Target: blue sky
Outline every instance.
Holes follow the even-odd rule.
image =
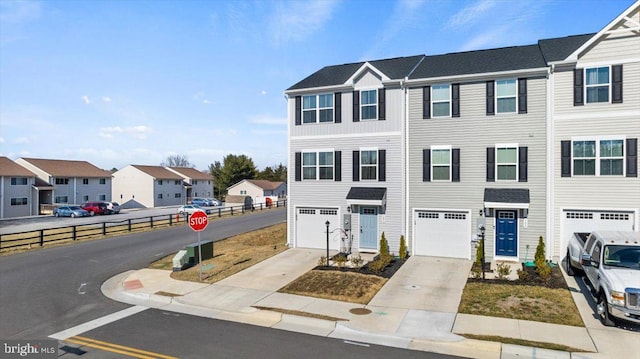
[[[420,54],[435,54],[537,43],[539,39],[598,32],[634,2],[630,0],[513,0],[418,0],[394,1],[372,0],[270,1],[188,0],[184,1],[100,0],[13,1],[0,0],[0,155],[15,159],[21,157],[86,160],[103,169],[121,168],[129,164],[158,165],[170,155],[186,156],[200,171],[229,154],[244,154],[252,158],[259,169],[287,162],[287,109],[284,90],[324,66]]]

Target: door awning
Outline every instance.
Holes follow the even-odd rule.
[[[529,208],[530,198],[529,189],[489,188],[485,188],[484,197],[484,208],[506,208],[527,209]]]
[[[44,190],[53,190],[54,188],[54,186],[48,183],[41,179],[36,177],[35,182],[33,186],[37,191]]]
[[[346,197],[348,205],[363,205],[382,206],[386,206],[386,188],[370,187],[351,187]]]

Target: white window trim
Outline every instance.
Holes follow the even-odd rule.
[[[335,181],[335,149],[331,148],[332,149],[327,149],[301,150],[301,162],[302,170],[301,181]],[[320,167],[330,167],[325,165],[321,166],[319,159],[319,153],[327,152],[333,154],[333,162],[331,166],[333,175],[331,179],[320,179]],[[315,165],[304,165],[304,153],[315,153]],[[309,168],[313,167],[316,169],[315,174],[315,179],[310,178],[306,179],[304,177],[304,171],[305,167]]]
[[[612,99],[612,67],[609,63],[605,65],[596,65],[585,67],[583,69],[583,82],[584,86],[583,95],[584,103],[585,105],[606,104],[610,104]],[[603,84],[593,85],[587,85],[587,69],[594,69],[601,68],[606,66],[609,70],[608,72],[609,76],[607,85],[608,87],[608,101],[604,102],[588,102],[587,91],[588,88],[604,86]]]
[[[430,151],[430,167],[431,165],[430,172],[431,178],[429,179],[433,182],[452,182],[452,145],[439,145],[437,146],[431,146]],[[433,170],[435,166],[440,167],[444,167],[444,165],[434,165],[433,158],[433,150],[449,150],[449,164],[447,165],[449,168],[449,176],[448,180],[436,179],[435,180],[433,176],[434,172]]]
[[[583,177],[587,178],[598,177],[626,177],[626,157],[627,153],[626,136],[614,136],[609,135],[605,136],[590,136],[592,137],[581,136],[571,137],[571,177]],[[622,161],[622,174],[618,175],[600,175],[600,161],[602,158],[600,155],[600,141],[621,140],[623,143],[623,152],[621,157]],[[575,157],[573,155],[573,143],[579,141],[595,141],[596,145],[595,152],[595,175],[574,175],[574,161]],[[608,158],[616,159],[619,157],[605,157]]]
[[[361,181],[378,181],[378,177],[379,155],[379,150],[376,146],[376,148],[360,148],[359,153],[360,158],[359,161],[359,176]],[[362,170],[363,166],[362,159],[363,152],[367,152],[365,151],[374,151],[376,154],[375,175],[375,179],[364,179],[362,176],[363,172]],[[374,167],[371,165],[365,165],[368,167]]]
[[[496,182],[518,182],[519,164],[519,145],[516,143],[508,143],[504,144],[495,144],[495,172],[494,177]],[[498,176],[498,171],[500,164],[498,161],[498,149],[507,149],[510,148],[515,148],[516,152],[515,171],[515,177],[513,180],[499,179]],[[510,163],[506,163],[502,165],[513,165]]]
[[[334,94],[332,93],[321,93],[313,95],[302,95],[301,118],[301,124],[304,125],[320,124],[325,123],[335,123],[335,113],[332,117],[332,122],[320,122],[320,110],[326,110],[330,109],[333,113],[335,110],[335,99],[333,98]],[[332,107],[320,107],[320,96],[324,95],[328,95],[332,97]],[[316,107],[313,109],[304,109],[304,98],[313,96],[316,100]],[[315,111],[315,122],[304,122],[304,113],[312,111]]]
[[[495,89],[494,88],[495,94],[495,98],[494,102],[495,114],[517,114],[519,110],[518,91],[518,78],[505,78],[503,79],[498,79],[494,81]],[[509,81],[511,80],[515,81],[515,93],[513,96],[498,96],[498,81]],[[515,99],[515,110],[510,112],[500,112],[498,109],[498,99],[509,98],[512,97]]]
[[[359,105],[360,121],[377,121],[378,119],[378,112],[379,92],[379,88],[365,88],[359,90]],[[375,108],[375,118],[364,119],[363,116],[363,108],[365,105],[362,102],[362,93],[364,92],[368,92],[371,91],[375,91],[376,93],[376,100],[374,104],[367,104],[366,106],[368,107],[374,106]]]
[[[430,87],[431,93],[431,116],[434,117],[441,117],[443,118],[452,116],[452,95],[451,84],[435,84]],[[433,100],[434,97],[433,94],[434,87],[438,87],[436,86],[448,86],[448,89],[449,97],[447,101],[441,101],[443,100],[437,101]],[[435,115],[434,108],[434,104],[444,103],[448,102],[449,106],[448,107],[449,110],[447,115],[441,115],[439,116]]]

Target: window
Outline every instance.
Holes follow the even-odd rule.
[[[377,90],[369,90],[360,92],[361,100],[361,120],[377,120]]]
[[[66,196],[56,196],[54,199],[54,203],[68,203],[68,197]]]
[[[573,175],[623,175],[624,171],[624,142],[620,139],[614,140],[587,140],[573,141],[572,147],[573,165]]]
[[[181,181],[179,180],[175,180],[174,183],[174,185],[181,185]]]
[[[106,195],[102,194],[103,195],[99,195],[98,200],[103,201],[107,200],[106,199]]]
[[[192,183],[193,185],[197,185],[198,183],[198,181],[197,180],[193,180]],[[178,183],[179,185],[179,181],[175,181],[176,186]]]
[[[163,180],[158,180],[158,185],[163,185]]]
[[[26,205],[28,204],[26,196],[22,198],[11,198],[11,205],[13,206],[22,205]]]
[[[67,178],[56,178],[55,180],[55,184],[58,185],[67,185],[69,183],[69,179]]]
[[[600,143],[600,175],[623,175],[623,170],[624,152],[622,140],[602,140]]]
[[[316,95],[303,96],[302,103],[302,115],[303,123],[332,122],[334,121],[333,116],[333,94],[322,94]]]
[[[516,109],[517,93],[517,85],[515,79],[511,79],[507,80],[496,80],[496,105],[497,113],[514,113],[518,110]]]
[[[447,181],[451,180],[451,147],[432,147],[431,152],[431,163],[432,167],[431,172],[433,181]]]
[[[240,190],[240,195],[246,195],[247,193],[247,191],[245,190]]]
[[[84,186],[85,185],[88,185],[89,183],[89,179],[87,178],[83,178],[82,182]]]
[[[181,193],[175,193],[174,196],[174,198],[181,198]]]
[[[501,147],[497,146],[496,148],[497,180],[513,181],[518,179],[517,176],[518,154],[518,146],[505,146]]]
[[[450,85],[435,85],[431,87],[432,93],[432,113],[433,117],[446,117],[450,116],[451,102],[451,96]]]
[[[587,68],[585,70],[585,76],[586,102],[588,103],[609,102],[609,92],[610,78],[609,74],[610,70],[608,66],[607,67]]]
[[[103,185],[106,184],[106,179],[104,178],[100,178],[99,180],[99,184]]]
[[[82,201],[85,202],[89,201],[89,197],[88,195],[84,195],[82,198]]]
[[[329,151],[327,152],[307,152],[303,153],[302,163],[303,171],[303,180],[334,180],[334,152]]]
[[[362,180],[376,180],[378,171],[377,168],[378,161],[377,160],[378,150],[365,150],[360,152],[360,171]]]
[[[161,193],[159,193],[157,197],[158,199],[162,199],[163,198],[163,194]]]
[[[11,180],[11,185],[27,185],[28,181],[27,177],[12,177]]]

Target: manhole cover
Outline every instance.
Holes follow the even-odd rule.
[[[354,308],[349,310],[350,313],[356,315],[366,315],[371,313],[371,310],[364,308]]]

